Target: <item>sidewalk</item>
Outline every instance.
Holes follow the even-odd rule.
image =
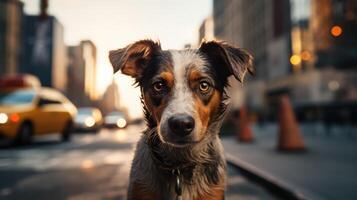
[[[228,166],[228,175],[227,186],[225,195],[225,199],[228,200],[262,200],[279,200],[279,198],[275,196],[260,185],[248,179],[237,169],[230,164]]]
[[[305,126],[301,127],[304,133],[304,138],[308,148],[307,153],[284,153],[276,151],[277,131],[277,127],[271,124],[263,127],[252,126],[256,139],[255,143],[249,144],[238,143],[234,136],[223,137],[222,141],[226,152],[268,174],[281,180],[307,196],[319,199],[357,199],[357,136],[351,137],[347,134],[338,133],[344,129],[336,129],[329,137],[322,133],[317,134],[316,131],[321,129],[311,126]]]

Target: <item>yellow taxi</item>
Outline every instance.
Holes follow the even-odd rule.
[[[13,87],[9,88],[5,87],[0,87],[0,137],[10,138],[19,143],[27,143],[31,142],[33,136],[45,135],[52,133],[60,133],[63,141],[66,141],[70,139],[71,132],[73,125],[74,118],[76,114],[76,107],[63,95],[54,89],[41,87]]]

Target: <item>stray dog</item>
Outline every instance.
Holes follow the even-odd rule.
[[[162,50],[160,44],[151,40],[141,40],[121,49],[110,51],[109,58],[116,73],[119,69],[124,74],[133,77],[141,90],[141,96],[147,127],[137,145],[134,159],[132,163],[128,193],[128,199],[139,200],[169,200],[173,199],[196,200],[224,199],[226,175],[226,163],[221,143],[219,139],[219,132],[227,106],[227,96],[225,89],[228,84],[228,77],[232,75],[237,79],[242,82],[247,71],[253,75],[252,56],[243,49],[233,47],[225,43],[216,41],[203,42],[198,49],[174,50]]]

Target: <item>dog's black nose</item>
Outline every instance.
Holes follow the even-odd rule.
[[[190,116],[185,114],[180,114],[170,117],[168,120],[169,127],[172,132],[180,136],[185,136],[191,133],[194,128],[195,124],[195,123],[194,119]]]

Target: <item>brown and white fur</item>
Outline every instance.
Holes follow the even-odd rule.
[[[147,124],[147,128],[138,143],[132,164],[128,192],[128,199],[138,199],[157,200],[176,199],[175,186],[176,176],[172,175],[172,170],[176,169],[180,170],[180,179],[182,183],[182,200],[200,200],[223,199],[224,195],[226,176],[226,164],[221,143],[219,139],[219,132],[227,104],[227,96],[225,92],[228,77],[232,75],[241,82],[247,71],[253,73],[252,56],[244,50],[217,41],[203,42],[198,49],[176,50],[162,50],[160,44],[151,40],[141,40],[121,49],[110,51],[109,57],[115,72],[119,70],[135,79],[142,92],[142,102]]]

